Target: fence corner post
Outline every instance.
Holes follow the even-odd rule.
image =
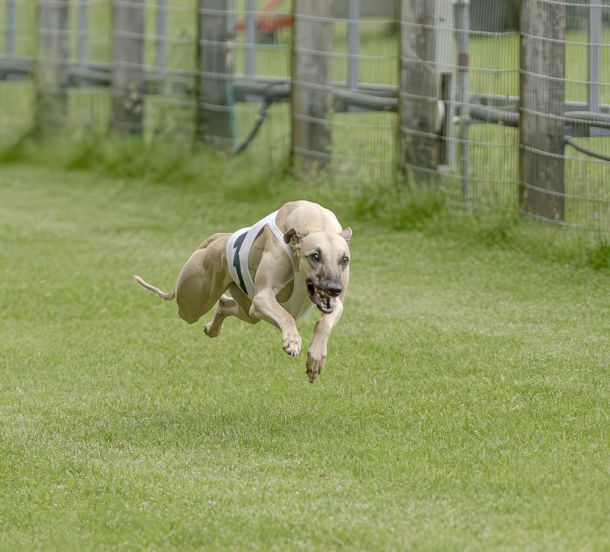
[[[67,113],[67,96],[69,49],[69,0],[40,0],[38,6],[38,49],[35,79],[36,83],[35,120],[34,124],[35,134],[40,137],[65,125]]]
[[[560,3],[547,3],[540,0],[522,0],[520,21],[521,37],[520,103],[519,158],[519,197],[522,210],[534,217],[558,221],[565,220],[564,158],[565,140],[565,123],[564,119],[565,99],[565,48],[566,8]]]
[[[331,58],[334,22],[332,20],[332,2],[327,0],[293,0],[293,33],[292,110],[292,162],[294,174],[299,178],[306,178],[317,173],[321,169],[331,160],[331,135],[329,118],[333,100],[331,76]]]
[[[112,0],[112,57],[111,80],[112,103],[111,128],[116,131],[125,134],[141,134],[143,127],[144,97],[144,55],[145,33],[145,0]]]

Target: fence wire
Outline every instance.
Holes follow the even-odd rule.
[[[49,0],[0,0],[0,144],[7,145],[32,128],[76,138],[113,131],[142,136],[145,141],[200,142],[251,157],[253,163],[281,164],[291,155],[295,169],[306,175],[324,171],[330,179],[393,180],[399,175],[442,188],[450,203],[460,209],[498,211],[518,209],[532,218],[589,229],[610,235],[610,0],[376,0]]]

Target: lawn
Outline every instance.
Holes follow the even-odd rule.
[[[0,548],[4,550],[210,549],[321,550],[344,549],[379,550],[604,550],[610,541],[609,425],[610,291],[609,273],[537,259],[525,253],[459,241],[442,234],[391,231],[352,217],[342,221],[354,228],[352,280],[344,317],[331,338],[329,359],[321,380],[308,384],[302,356],[293,360],[282,352],[279,332],[269,325],[247,326],[233,318],[216,341],[203,336],[202,323],[190,327],[177,318],[175,305],[163,303],[131,281],[134,272],[165,289],[170,287],[184,259],[212,231],[236,229],[278,207],[278,198],[311,193],[292,187],[275,197],[253,193],[234,173],[202,175],[200,184],[167,185],[38,167],[6,166],[0,169]],[[299,326],[307,343],[316,317],[314,313]],[[346,214],[340,193],[327,205]]]

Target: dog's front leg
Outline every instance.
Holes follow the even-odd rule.
[[[254,279],[255,287],[255,293],[250,310],[250,316],[265,320],[277,326],[282,333],[284,351],[293,356],[297,356],[301,352],[302,341],[297,329],[295,319],[280,304],[276,298],[277,293],[286,286],[292,277],[293,271],[292,263],[281,248],[276,248],[265,252],[262,256]]]
[[[308,356],[306,364],[307,374],[311,384],[319,376],[324,366],[327,354],[327,346],[329,338],[333,328],[339,321],[342,315],[343,309],[343,303],[340,297],[337,301],[335,308],[332,313],[323,315],[320,317],[315,326],[313,338],[308,351]]]
[[[277,326],[282,331],[283,344],[283,348],[285,352],[292,356],[297,356],[300,352],[302,344],[302,340],[298,332],[294,318],[280,305],[275,296],[276,292],[269,287],[257,292],[254,297],[249,315],[263,319]]]

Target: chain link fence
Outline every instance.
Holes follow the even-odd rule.
[[[146,141],[199,142],[273,166],[290,160],[296,175],[308,177],[323,172],[329,179],[406,180],[441,188],[452,205],[467,210],[507,211],[517,209],[534,219],[590,229],[607,237],[610,233],[610,0],[309,0],[0,0],[0,142],[5,146],[33,129],[38,135],[97,136],[111,132],[140,136]]]

